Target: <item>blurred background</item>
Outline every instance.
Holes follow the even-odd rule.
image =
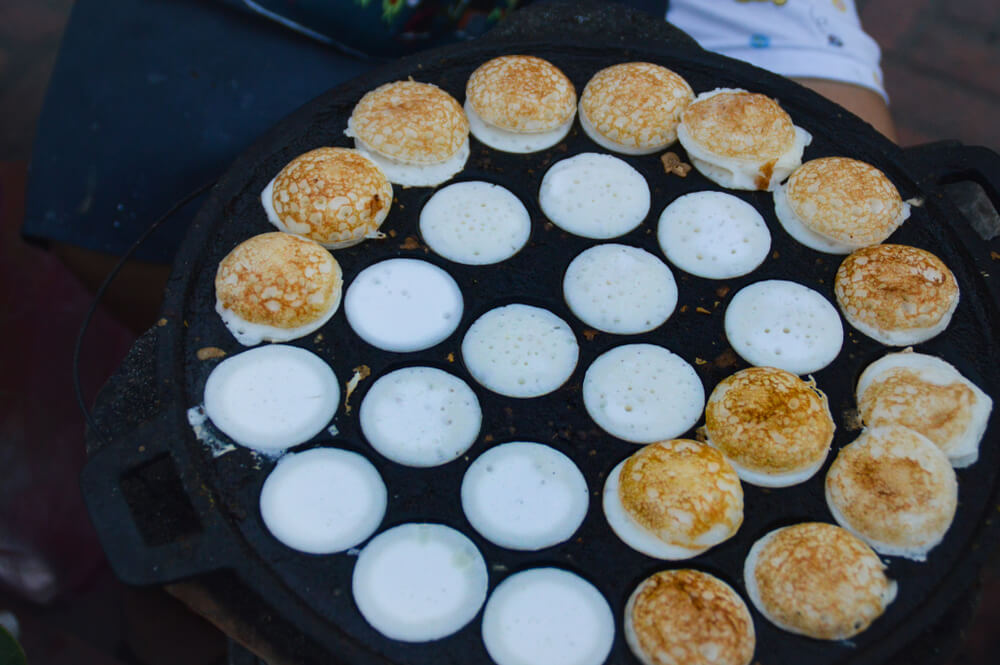
[[[154,592],[134,592],[121,587],[110,574],[77,496],[75,473],[23,477],[14,471],[26,454],[36,460],[55,451],[74,450],[83,462],[82,425],[70,388],[70,359],[74,336],[91,298],[89,291],[49,253],[23,242],[18,232],[24,215],[24,192],[38,116],[73,0],[0,0],[0,294],[0,334],[5,352],[0,363],[0,567],[13,572],[20,594],[0,579],[0,624],[16,630],[32,664],[127,665],[142,656],[142,628],[133,625],[129,608],[171,616],[171,600]],[[885,79],[902,146],[951,138],[1000,150],[1000,0],[858,0],[863,25],[882,47]],[[982,600],[953,663],[994,663],[1000,640],[1000,556],[984,571]],[[103,311],[92,324],[103,343],[94,345],[83,366],[87,394],[92,396],[123,357],[135,334]],[[225,645],[205,624],[193,621],[183,627],[191,642],[159,654],[157,663],[223,662]],[[49,497],[53,486],[65,486],[64,501],[31,508],[34,521],[42,513],[47,528],[35,534],[25,522],[32,493]],[[64,552],[47,568],[32,568],[29,555],[41,540],[48,551]],[[184,651],[197,644],[198,657]],[[26,527],[31,538],[20,538]]]

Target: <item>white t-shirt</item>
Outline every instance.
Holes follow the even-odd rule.
[[[854,0],[670,0],[666,19],[689,34],[705,49],[738,59],[787,77],[812,77],[856,84],[875,91],[887,99],[882,80],[879,45],[861,29]]]

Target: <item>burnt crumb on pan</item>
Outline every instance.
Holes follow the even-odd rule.
[[[395,238],[397,235],[397,231],[394,229],[390,229],[387,233],[390,238]]]
[[[586,329],[582,333],[587,341],[593,341],[599,334],[598,330],[590,329]]]
[[[413,236],[408,236],[403,243],[399,244],[399,248],[405,250],[416,250],[421,248],[422,246],[418,239]]]
[[[738,357],[732,349],[727,349],[713,359],[712,363],[715,367],[722,368],[727,368],[735,366],[738,362]]]
[[[855,408],[844,409],[842,413],[842,424],[846,431],[856,431],[862,429],[864,425],[859,410]]]
[[[165,318],[160,318],[157,322],[156,326],[161,327],[167,326],[168,322],[169,321]]]
[[[703,314],[710,315],[711,311],[706,308],[699,306],[694,310],[698,313]]]
[[[719,287],[715,291],[716,295],[720,298],[724,298],[732,289],[728,286],[724,285]]]
[[[350,414],[353,408],[349,403],[350,398],[360,382],[371,375],[371,368],[364,364],[354,368],[352,377],[345,385],[345,395],[344,400],[345,414]]]
[[[999,253],[995,251],[991,251],[990,253],[991,259],[996,260],[1000,260],[1000,253]]]
[[[696,365],[704,365],[708,363],[708,361],[702,358],[698,357],[697,356],[694,360]]]
[[[454,363],[455,361],[455,356],[453,352],[449,352],[446,357],[446,360],[450,363]]]
[[[677,154],[671,151],[668,151],[661,155],[661,160],[664,170],[668,174],[676,175],[682,178],[686,177],[693,167],[690,164],[683,162]]]
[[[494,441],[494,437],[490,434],[486,434],[484,437],[484,442],[486,443],[490,443]]]
[[[689,307],[688,305],[682,305],[679,310],[681,313],[685,313],[688,311]]]
[[[774,251],[772,254],[772,259],[777,260],[779,257],[779,253],[778,251]]]
[[[217,358],[221,358],[227,355],[225,351],[217,347],[211,346],[203,347],[197,350],[196,355],[197,359],[201,361]]]

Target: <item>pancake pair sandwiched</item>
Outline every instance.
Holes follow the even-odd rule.
[[[449,179],[463,169],[469,155],[469,123],[462,108],[452,96],[435,85],[408,80],[387,83],[365,94],[353,109],[345,134],[354,139],[355,148],[375,163],[391,182],[404,186],[434,186]]]
[[[960,295],[957,280],[945,264],[931,252],[914,247],[892,244],[883,244],[856,250],[842,262],[836,274],[834,288],[837,301],[846,321],[867,336],[887,346],[904,346],[928,341],[946,329],[959,302]]]
[[[605,516],[611,528],[628,546],[650,557],[671,560],[691,558],[732,537],[743,522],[743,491],[736,472],[719,450],[690,439],[672,439],[645,446],[612,469],[603,489],[603,505]]]
[[[807,382],[789,372],[771,367],[752,367],[733,374],[719,383],[713,391],[706,406],[704,431],[707,443],[722,452],[743,481],[763,487],[784,487],[804,482],[814,475],[826,460],[833,438],[835,427],[825,394],[817,389],[814,382]]]
[[[774,203],[776,216],[783,227],[796,241],[814,250],[832,254],[844,254],[884,242],[910,215],[910,205],[902,200],[897,189],[884,173],[870,164],[845,157],[826,157],[809,161],[794,170],[787,182],[774,188]]]
[[[339,307],[343,283],[341,268],[329,251],[313,240],[289,233],[271,232],[255,236],[239,244],[220,262],[215,279],[216,310],[229,330],[242,345],[251,346],[263,341],[280,342],[296,339],[316,331],[330,319]]]
[[[775,100],[765,95],[740,89],[721,88],[699,94],[683,112],[678,129],[678,139],[687,152],[693,166],[709,179],[726,188],[771,191],[801,164],[804,149],[813,138],[806,130],[795,125],[790,117]]]
[[[981,440],[986,430],[992,408],[992,399],[948,362],[934,356],[913,352],[908,349],[901,352],[888,354],[867,367],[861,375],[856,390],[856,400],[862,420],[868,428],[877,428],[899,425],[907,428],[930,440],[944,453],[955,468],[964,468],[976,462]]]
[[[750,600],[766,619],[783,630],[821,640],[840,640],[847,639],[867,629],[896,598],[898,584],[886,576],[884,563],[867,544],[841,527],[826,523],[808,522],[777,529],[760,538],[750,549],[744,564],[744,584]]]

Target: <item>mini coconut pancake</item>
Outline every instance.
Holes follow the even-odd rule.
[[[343,148],[322,147],[298,156],[286,165],[261,193],[261,200],[269,221],[280,230],[305,236],[330,249],[348,247],[369,238],[385,237],[378,230],[388,213],[393,199],[392,187],[387,178],[373,161],[357,151]]]
[[[440,524],[408,523],[391,528],[377,535],[361,551],[353,571],[352,590],[355,603],[365,620],[380,633],[391,639],[407,642],[425,642],[442,638],[457,632],[474,618],[487,597],[488,575],[485,561],[473,542],[459,531]]]
[[[867,629],[896,597],[897,584],[886,577],[884,564],[868,545],[841,527],[829,524],[812,522],[781,528],[767,534],[752,546],[744,565],[744,582],[750,600],[766,619],[783,630],[822,640],[841,640],[849,638]]]
[[[814,475],[826,460],[832,441],[835,427],[826,396],[811,382],[807,382],[787,371],[771,367],[752,367],[733,374],[719,383],[709,397],[705,412],[705,430],[708,443],[722,452],[743,481],[763,487],[785,487],[803,482]]]
[[[434,85],[408,80],[387,83],[365,94],[353,109],[345,134],[353,139],[357,150],[374,161],[391,182],[404,186],[434,186],[447,180],[462,170],[469,155],[469,123],[460,105],[451,95]]]
[[[938,357],[907,351],[887,355],[867,367],[859,379],[855,397],[865,426],[876,427],[897,424],[910,428],[931,440],[945,453],[955,468],[970,466],[978,459],[979,445],[987,426],[992,407],[992,399],[951,365]]]
[[[787,182],[773,190],[776,216],[789,235],[807,247],[826,253],[847,254],[856,249],[877,244],[888,238],[910,214],[910,205],[902,201],[896,188],[880,170],[867,163],[845,157],[828,157],[808,161],[792,173]]]
[[[379,378],[370,388],[361,403],[359,421],[363,434],[375,450],[394,462],[413,467],[429,467],[444,464],[458,458],[470,448],[478,436],[482,421],[482,410],[475,394],[464,381],[442,370],[429,367],[409,367],[393,371]]]
[[[705,402],[704,386],[692,366],[679,356],[662,347],[648,344],[633,344],[616,347],[599,356],[591,365],[585,375],[582,390],[585,409],[596,424],[611,435],[632,443],[645,444],[679,436],[692,428],[701,415]]]
[[[557,226],[570,233],[587,238],[606,239],[624,235],[639,226],[648,214],[650,206],[650,189],[643,176],[625,161],[610,155],[594,153],[583,153],[558,162],[547,171],[540,186],[539,202],[544,215]]]
[[[329,425],[339,405],[340,389],[335,373],[325,361],[308,350],[286,345],[269,345],[230,356],[217,365],[210,374],[205,384],[204,399],[205,412],[213,424],[237,444],[267,453],[276,453],[309,440]]]
[[[794,282],[782,280],[766,280],[744,287],[732,298],[725,312],[724,329],[730,344],[737,354],[752,365],[776,367],[800,375],[818,371],[832,362],[840,352],[843,342],[843,328],[836,308],[818,292]]]
[[[446,271],[428,262],[414,259],[395,258],[379,262],[362,270],[348,287],[345,298],[345,313],[351,329],[366,342],[380,349],[396,352],[411,352],[427,349],[443,341],[454,332],[460,322],[464,306],[462,293],[457,283]]]
[[[387,489],[375,467],[360,454],[334,448],[316,448],[300,453],[291,453],[283,456],[264,482],[259,501],[262,520],[270,533],[288,547],[312,554],[327,554],[344,551],[365,541],[376,531],[384,516],[387,504]]]
[[[811,143],[812,137],[807,131],[794,125],[790,117],[775,100],[762,94],[736,89],[723,88],[699,94],[683,112],[678,130],[678,137],[694,167],[707,178],[726,188],[752,190],[772,190],[801,164],[804,148]]]
[[[252,237],[236,246],[220,263],[215,277],[216,311],[238,342],[250,347],[264,341],[281,342],[300,338],[320,328],[333,316],[341,302],[342,274],[338,262],[317,242],[288,233],[272,232]]]
[[[676,199],[666,207],[660,217],[657,231],[659,244],[667,259],[686,272],[706,279],[726,279],[750,273],[763,263],[770,251],[771,236],[761,215],[752,205],[732,195],[720,192],[706,191],[687,194]]]
[[[538,57],[523,55],[510,55],[491,59],[477,68],[467,81],[465,110],[473,136],[489,147],[502,151],[516,153],[532,153],[551,147],[563,139],[571,129],[576,109],[576,94],[573,84],[565,74],[551,63]]]
[[[849,324],[880,343],[891,346],[904,346],[929,340],[946,329],[959,302],[959,287],[953,274],[937,256],[920,248],[890,244],[883,244],[856,250],[841,263],[835,278],[835,294],[842,313]]]
[[[732,537],[743,522],[743,493],[737,473],[718,450],[693,440],[674,439],[645,446],[619,464],[609,473],[603,492],[603,509],[610,527],[626,545],[648,556],[660,559],[677,560],[691,558]]]
[[[548,310],[523,304],[513,304],[490,310],[478,318],[469,328],[463,340],[461,349],[463,360],[472,377],[485,388],[502,395],[517,398],[537,397],[554,391],[569,379],[577,364],[579,348],[576,338],[567,323]]]
[[[602,665],[608,656],[614,641],[614,618],[607,600],[592,584],[572,573],[556,568],[533,568],[511,575],[498,585],[487,601],[482,620],[482,638],[490,658],[498,665]]]
[[[601,244],[586,250],[577,256],[569,265],[563,278],[563,294],[567,304],[576,316],[587,325],[602,331],[617,334],[638,334],[659,327],[670,317],[677,303],[677,287],[670,269],[658,258],[642,249],[618,244]]]
[[[746,604],[730,586],[712,575],[692,569],[662,571],[647,578],[633,591],[625,607],[624,634],[631,651],[643,665],[661,665],[666,662],[679,665],[749,665],[753,656],[756,642],[753,622]],[[670,661],[664,660],[664,654],[669,654]]]
[[[536,551],[568,540],[578,528],[586,515],[589,503],[588,487],[581,472],[569,457],[553,448],[534,442],[511,442],[494,447],[484,453],[470,465],[464,476],[461,487],[462,508],[471,525],[485,538],[496,545],[515,550]]]
[[[932,441],[900,424],[867,429],[852,443],[842,448],[827,474],[825,487],[827,504],[837,522],[867,543],[879,553],[924,561],[929,550],[940,543],[952,523],[957,507],[958,487],[955,473],[947,457]]]
[[[615,65],[598,71],[586,85],[580,99],[579,109],[581,125],[589,138],[605,149],[629,155],[649,154],[663,149],[676,142],[681,113],[695,97],[691,87],[680,75],[662,66],[644,62],[632,62]]]
[[[527,243],[531,229],[531,221],[527,209],[515,195],[503,187],[488,182],[470,181],[452,184],[437,191],[426,203],[420,213],[419,224],[421,236],[431,250],[451,261],[467,265],[486,265],[500,262],[512,257]]]

